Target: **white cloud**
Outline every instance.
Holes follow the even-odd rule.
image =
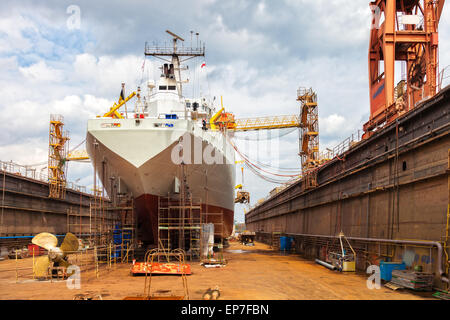
[[[346,120],[343,116],[336,114],[332,114],[327,117],[324,118],[319,120],[321,130],[328,135],[333,135],[338,136],[342,134],[342,131],[347,131],[348,129],[348,122],[346,125]]]
[[[89,95],[79,96],[75,95],[71,95],[59,100],[54,100],[43,103],[27,100],[22,100],[13,104],[8,108],[3,110],[2,119],[2,130],[0,133],[0,137],[3,142],[0,152],[0,159],[6,159],[15,161],[19,163],[29,163],[21,152],[16,152],[17,148],[24,148],[24,150],[30,150],[27,146],[29,139],[38,139],[33,144],[42,149],[48,149],[48,131],[50,114],[60,114],[64,116],[65,120],[65,130],[69,131],[71,136],[73,145],[77,144],[85,138],[86,120],[102,113],[109,109],[113,102],[110,100]],[[8,150],[14,146],[13,151]]]
[[[89,92],[94,92],[98,94],[106,95],[119,94],[121,89],[121,83],[125,82],[127,86],[128,90],[136,90],[136,86],[139,84],[142,77],[142,72],[141,67],[144,60],[142,56],[128,55],[120,57],[106,56],[97,57],[91,54],[86,53],[75,56],[74,67],[74,79],[84,84],[88,84],[90,88]]]
[[[4,143],[0,145],[0,160],[4,161],[8,161],[12,160],[13,162],[25,165],[40,163],[46,161],[48,156],[48,139],[44,139],[43,137],[31,137],[29,138],[23,139],[18,143]]]
[[[34,81],[63,81],[63,75],[62,71],[49,67],[44,61],[40,61],[28,67],[19,67],[19,71],[27,78]]]
[[[32,47],[32,42],[27,38],[23,36],[23,31],[30,30],[37,31],[37,27],[29,20],[20,15],[15,16],[0,17],[0,53],[4,53],[14,51],[24,52]]]

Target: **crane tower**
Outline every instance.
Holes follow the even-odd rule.
[[[317,181],[314,169],[320,164],[319,147],[319,129],[318,106],[316,93],[310,88],[299,88],[297,92],[297,99],[300,103],[300,126],[301,130],[299,152],[301,159],[302,172],[305,179],[305,188],[311,188],[317,186]]]

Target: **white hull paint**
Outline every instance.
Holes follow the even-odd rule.
[[[188,132],[191,139],[191,164],[187,163],[184,167],[187,183],[194,199],[198,199],[204,204],[211,205],[234,211],[234,192],[235,180],[234,151],[220,132],[205,131],[194,121],[182,119],[156,119],[152,118],[138,119],[123,119],[97,118],[88,121],[86,148],[99,177],[107,193],[111,195],[115,188],[125,188],[135,199],[146,194],[161,196],[166,196],[174,190],[174,183],[175,177],[181,177],[181,165],[174,163],[171,158],[173,147],[178,144],[180,138]],[[208,164],[201,152],[206,150],[208,146],[218,152],[215,159],[221,158],[223,164]],[[199,153],[197,148],[202,145]]]

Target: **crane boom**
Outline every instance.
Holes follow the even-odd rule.
[[[260,130],[277,129],[301,127],[300,116],[292,115],[269,116],[235,119],[234,113],[224,112],[225,109],[223,105],[223,99],[221,96],[221,109],[214,115],[210,119],[210,128],[213,130],[221,130],[226,129],[230,131],[241,131]]]
[[[66,159],[68,161],[75,161],[86,160],[90,159],[88,154],[86,150],[76,150],[69,153]]]
[[[236,119],[235,122],[236,126],[229,130],[238,131],[261,130],[273,129],[290,128],[300,127],[300,121],[298,116],[294,115],[283,115],[281,116],[271,116],[250,118]]]
[[[111,109],[102,116],[104,117],[109,117],[123,119],[123,117],[119,112],[118,114],[118,109],[128,101],[136,95],[136,92],[132,92],[130,95],[123,100],[121,99],[119,103],[114,103],[114,105],[110,108]]]

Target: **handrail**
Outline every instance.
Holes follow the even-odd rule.
[[[37,169],[30,166],[22,165],[12,162],[13,161],[7,162],[0,160],[0,171],[4,171],[13,174],[23,177],[43,182],[48,184],[49,180],[48,175],[42,173],[42,168],[39,172]],[[66,188],[76,191],[89,194],[95,194],[86,188],[88,187],[84,186],[78,185],[72,182],[66,182]]]

